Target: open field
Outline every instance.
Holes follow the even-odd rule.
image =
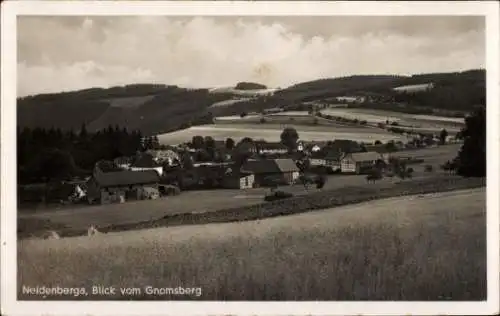
[[[404,140],[405,136],[390,133],[383,130],[376,130],[362,127],[330,126],[323,125],[311,126],[305,126],[291,122],[288,124],[220,124],[197,126],[175,132],[158,135],[159,140],[161,144],[176,144],[191,141],[193,136],[199,135],[206,136],[210,136],[216,139],[225,139],[231,136],[236,142],[245,137],[250,137],[254,139],[264,139],[267,141],[279,141],[281,133],[284,127],[295,127],[299,134],[300,139],[306,141],[322,141],[338,139],[348,139],[356,141],[371,142],[378,140],[385,142],[392,140]]]
[[[341,109],[337,108],[338,109],[325,109],[320,112],[327,115],[339,116],[351,119],[366,120],[369,124],[385,123],[387,119],[392,122],[397,122],[401,125],[410,126],[431,131],[437,130],[438,131],[444,128],[452,132],[458,132],[464,125],[464,118],[455,118],[426,115],[418,115],[379,110],[356,108]]]
[[[282,111],[284,112],[280,112],[266,115],[269,117],[270,116],[292,116],[290,117],[299,116],[303,116],[307,117],[311,116],[308,111]]]
[[[245,190],[220,190],[192,191],[181,192],[181,195],[157,200],[153,200],[130,202],[123,204],[118,204],[91,206],[76,206],[70,209],[50,210],[24,210],[18,214],[20,218],[30,218],[47,219],[53,222],[62,224],[73,229],[87,229],[91,224],[100,227],[105,227],[111,225],[122,225],[158,219],[168,215],[191,213],[212,212],[222,209],[254,205],[262,203],[265,195],[268,191],[265,187]],[[438,171],[431,173],[424,172],[424,165],[431,164],[436,169],[445,162],[455,157],[460,145],[449,145],[437,147],[395,153],[399,155],[425,159],[421,165],[411,165],[414,170],[413,181],[448,178],[444,172]],[[374,184],[367,183],[364,175],[331,175],[322,190],[337,190],[347,187],[384,189],[394,187],[397,179],[385,178]],[[279,187],[280,189],[297,195],[303,195],[318,192],[314,187],[307,190],[301,185]]]
[[[478,189],[389,199],[290,216],[251,222],[163,228],[56,240],[23,240],[18,242],[18,299],[30,299],[21,293],[21,285],[34,286],[42,284],[46,286],[85,287],[89,292],[92,285],[141,288],[143,292],[133,297],[120,297],[119,290],[116,299],[283,300],[483,300],[486,295],[486,251],[485,188]],[[171,286],[202,287],[201,296],[147,296],[142,288],[146,285],[157,287]],[[111,298],[90,295],[76,298],[96,300]]]

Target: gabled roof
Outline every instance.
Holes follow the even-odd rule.
[[[379,153],[375,152],[359,152],[357,153],[353,153],[349,155],[354,159],[354,160],[359,162],[364,161],[374,161],[380,159],[381,159],[381,155]]]
[[[96,173],[94,176],[97,183],[102,187],[125,186],[141,184],[150,184],[159,182],[159,174],[155,170],[137,171],[131,171],[127,170],[125,171],[102,173]]]
[[[264,160],[259,160],[249,161],[241,167],[242,172],[249,172],[257,174],[274,173],[279,173],[292,172],[299,171],[298,167],[292,159],[266,159]]]

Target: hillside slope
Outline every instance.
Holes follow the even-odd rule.
[[[344,95],[366,95],[375,97],[375,103],[362,106],[389,109],[397,104],[405,104],[415,107],[456,111],[470,111],[474,105],[485,104],[486,70],[472,70],[467,72],[451,73],[423,74],[406,77],[390,75],[373,75],[323,79],[297,84],[281,90],[269,91],[262,95],[258,94],[245,98],[230,89],[216,92],[209,89],[187,89],[174,86],[146,84],[131,85],[106,89],[96,88],[70,92],[37,95],[18,99],[18,126],[23,127],[36,127],[70,129],[79,129],[82,124],[87,124],[89,130],[95,130],[112,125],[120,125],[132,129],[140,129],[144,134],[162,133],[211,122],[211,117],[218,116],[238,115],[244,112],[260,112],[265,109],[277,107],[291,107],[298,106],[303,102],[319,100]],[[434,88],[429,91],[416,93],[397,93],[393,88],[406,85],[426,84],[430,82],[434,83]],[[227,106],[210,106],[223,101],[228,101]],[[252,84],[251,88],[261,86],[257,84]]]

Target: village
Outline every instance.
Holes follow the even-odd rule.
[[[438,135],[430,141],[420,142],[412,138],[408,143],[390,141],[384,144],[379,141],[371,144],[339,139],[331,141],[306,142],[299,139],[297,131],[293,128],[284,128],[281,142],[270,142],[245,138],[236,144],[233,139],[215,140],[211,137],[195,136],[191,142],[172,146],[155,144],[154,137],[143,139],[143,151],[138,151],[135,155],[118,157],[111,161],[103,160],[96,162],[91,176],[61,182],[57,190],[60,203],[57,207],[76,205],[100,205],[114,203],[123,203],[140,200],[152,200],[175,196],[187,191],[237,189],[242,191],[255,188],[268,188],[266,200],[290,197],[292,194],[283,194],[282,189],[293,186],[305,187],[312,185],[321,190],[328,178],[343,175],[366,175],[367,181],[376,181],[384,176],[410,178],[413,168],[406,168],[401,174],[396,171],[397,166],[424,162],[416,158],[414,154],[404,154],[409,151],[415,152],[422,148],[435,147],[458,142],[453,138],[445,135],[441,140]],[[434,168],[447,168],[447,166],[425,166],[430,171]]]

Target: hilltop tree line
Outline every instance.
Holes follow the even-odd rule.
[[[20,183],[49,182],[55,180],[61,180],[74,176],[90,174],[97,160],[112,160],[120,156],[130,156],[150,146],[154,146],[157,140],[148,137],[146,146],[143,146],[143,137],[140,131],[129,131],[125,128],[111,127],[90,134],[84,125],[79,132],[56,129],[28,128],[18,129],[17,147],[18,165],[18,178]]]

